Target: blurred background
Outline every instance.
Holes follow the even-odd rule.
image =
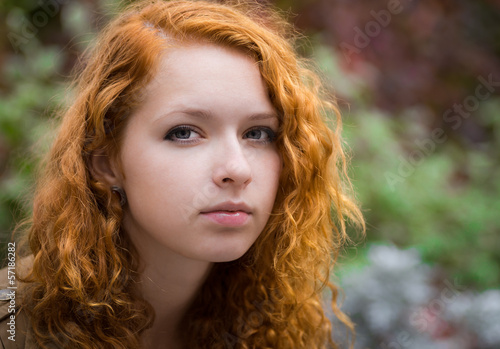
[[[356,348],[465,348],[500,348],[500,0],[275,0],[274,4],[283,10],[305,36],[297,49],[314,62],[325,83],[339,99],[344,119],[344,132],[351,156],[351,176],[368,224],[366,239],[353,234],[353,243],[345,249],[334,277],[345,290],[344,309],[357,324]],[[0,238],[3,257],[15,223],[29,213],[29,200],[24,199],[31,191],[37,159],[47,148],[55,129],[51,118],[68,97],[67,84],[72,68],[82,52],[118,7],[116,0],[3,0],[0,4]]]

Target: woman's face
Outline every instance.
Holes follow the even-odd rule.
[[[255,61],[238,51],[207,44],[190,44],[171,49],[162,60],[158,72],[146,89],[144,102],[132,115],[125,129],[120,155],[123,177],[118,178],[128,197],[128,203],[125,207],[123,226],[141,253],[171,253],[197,260],[214,262],[229,261],[241,257],[252,245],[264,228],[272,210],[278,186],[281,161],[274,139],[278,131],[278,119]]]

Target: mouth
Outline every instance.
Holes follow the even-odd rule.
[[[220,204],[215,205],[200,212],[201,216],[205,217],[210,221],[219,225],[230,226],[239,226],[243,225],[247,223],[252,213],[251,209],[244,203],[225,202]]]
[[[248,215],[249,213],[242,211],[234,211],[220,210],[216,210],[218,211],[202,212],[202,214],[221,214],[233,216],[233,215],[244,214]]]
[[[242,202],[231,202],[227,201],[229,202],[225,202],[218,204],[212,206],[202,210],[201,213],[203,214],[213,212],[224,212],[229,213],[242,212],[247,214],[251,214],[253,212],[250,208],[246,203]]]
[[[242,211],[230,211],[218,210],[220,211],[202,212],[201,215],[205,217],[212,222],[220,225],[229,226],[241,226],[245,224],[249,220],[250,214],[246,212]]]

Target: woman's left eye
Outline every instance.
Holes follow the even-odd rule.
[[[252,139],[265,143],[269,143],[274,141],[276,137],[276,133],[271,129],[267,127],[257,127],[259,128],[254,128],[246,132],[244,139],[245,138]]]

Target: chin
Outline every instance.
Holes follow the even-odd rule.
[[[206,260],[214,263],[224,262],[228,262],[236,260],[242,257],[250,248],[250,246],[244,246],[246,247],[236,248],[233,247],[222,250],[220,248],[218,251],[214,251],[207,256]]]
[[[240,258],[244,255],[246,251],[242,253],[234,253],[234,251],[232,251],[225,254],[215,255],[217,256],[210,256],[213,257],[208,260],[213,263],[229,262],[234,261]]]

